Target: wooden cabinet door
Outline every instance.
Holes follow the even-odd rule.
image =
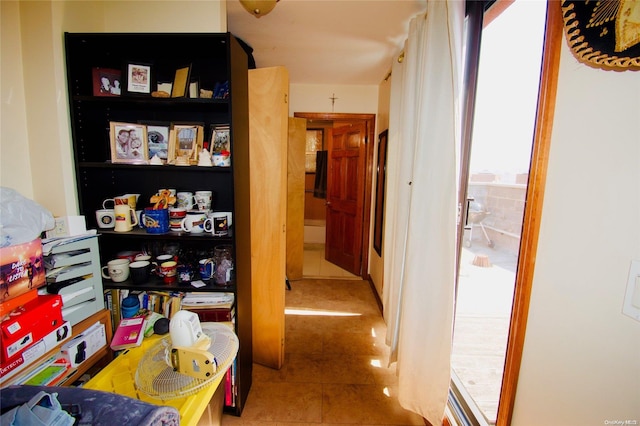
[[[253,358],[256,363],[278,369],[282,367],[284,360],[284,301],[285,295],[287,176],[288,104],[288,72],[283,66],[249,70],[249,144],[250,155],[249,164],[250,196],[252,280]]]

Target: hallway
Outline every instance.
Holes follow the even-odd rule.
[[[386,328],[368,282],[355,279],[305,279],[292,282],[292,290],[286,292],[286,317],[285,364],[280,371],[254,364],[253,383],[241,418],[224,414],[222,425],[309,425],[332,424],[400,425],[423,425],[422,417],[401,408],[397,400],[397,379],[394,366],[386,368],[389,350],[384,342]]]

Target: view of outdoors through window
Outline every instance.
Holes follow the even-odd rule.
[[[543,41],[546,1],[518,0],[483,29],[470,165],[468,194],[471,199],[468,223],[472,226],[464,235],[457,294],[452,363],[454,373],[489,423],[495,423],[502,379],[514,288],[536,110]]]

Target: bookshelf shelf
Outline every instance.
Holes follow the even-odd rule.
[[[130,280],[120,283],[103,280],[103,286],[109,295],[118,290],[154,292],[234,292],[236,312],[235,331],[241,343],[235,371],[236,397],[233,406],[224,407],[226,411],[240,416],[251,385],[252,367],[252,310],[251,287],[250,225],[248,213],[249,183],[245,177],[248,173],[249,130],[248,115],[248,57],[238,42],[231,33],[65,33],[68,90],[78,198],[80,213],[85,216],[88,228],[99,229],[100,261],[103,266],[124,251],[145,252],[154,256],[166,253],[178,255],[180,263],[189,263],[196,271],[198,259],[212,256],[217,245],[231,245],[233,254],[235,277],[230,287],[220,287],[208,282],[204,287],[196,288],[186,283],[167,284],[155,277],[143,284],[134,284]],[[111,162],[111,140],[109,132],[111,122],[134,123],[152,125],[196,124],[204,129],[204,141],[210,142],[211,131],[217,126],[228,125],[231,167],[115,164]],[[139,228],[123,233],[98,228],[95,211],[101,209],[103,201],[124,194],[139,194],[137,211],[151,206],[150,198],[164,187],[178,191],[211,191],[213,195],[212,210],[233,213],[233,224],[227,237],[215,237],[210,234],[192,234],[181,232],[150,234]],[[227,99],[181,98],[156,98],[149,95],[131,95],[123,91],[122,96],[94,96],[93,68],[124,70],[127,63],[150,64],[153,90],[156,82],[172,82],[177,68],[191,63],[190,82],[197,82],[200,88],[210,90],[222,83],[228,83],[229,95]]]

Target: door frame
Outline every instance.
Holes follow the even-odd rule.
[[[373,172],[373,155],[375,146],[375,114],[357,113],[326,113],[304,112],[295,112],[294,117],[307,118],[307,127],[312,127],[314,120],[347,122],[351,121],[362,122],[364,121],[366,125],[366,132],[365,173],[363,211],[363,222],[361,242],[362,244],[362,256],[360,272],[360,276],[365,280],[369,280],[369,258],[371,226],[371,203]]]

